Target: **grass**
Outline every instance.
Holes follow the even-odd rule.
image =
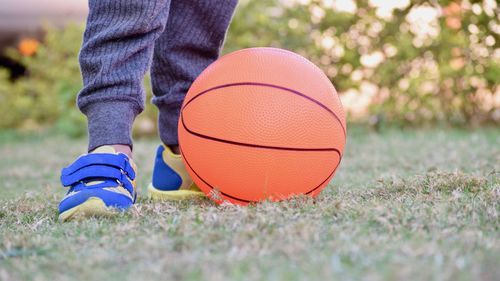
[[[152,279],[173,280],[404,280],[498,280],[500,273],[500,183],[498,176],[500,161],[499,129],[492,128],[475,131],[453,130],[387,130],[380,134],[356,128],[351,130],[343,163],[332,183],[316,200],[302,197],[279,203],[266,202],[249,207],[217,206],[206,200],[177,203],[151,203],[142,197],[132,211],[114,218],[81,220],[62,224],[57,221],[56,206],[66,191],[58,185],[59,170],[84,150],[85,140],[74,140],[59,136],[42,136],[26,138],[11,135],[0,137],[0,280],[148,280]],[[145,188],[150,176],[156,140],[139,140],[135,148],[137,161],[140,165],[140,185]]]

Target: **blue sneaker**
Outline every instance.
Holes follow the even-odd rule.
[[[81,156],[72,164],[62,170],[61,177],[62,186],[69,187],[67,195],[63,198],[59,205],[59,221],[65,221],[69,220],[77,216],[106,216],[114,214],[118,211],[124,211],[130,208],[134,204],[136,197],[136,167],[132,160],[125,154],[116,152],[112,146],[102,146],[91,153]]]
[[[178,154],[173,153],[168,146],[162,145],[158,147],[154,164],[152,182],[148,188],[148,194],[150,198],[156,201],[183,200],[192,198],[205,196],[203,192],[199,189],[190,177],[182,161],[182,156]]]

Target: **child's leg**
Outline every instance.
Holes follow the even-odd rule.
[[[83,43],[79,57],[84,86],[78,97],[78,105],[80,109],[88,118],[89,142],[89,151],[103,145],[112,145],[119,144],[132,146],[131,131],[132,124],[135,118],[144,109],[144,90],[142,86],[143,78],[150,65],[154,47],[154,42],[163,31],[169,14],[170,0],[89,0],[89,13]]]
[[[157,152],[153,174],[152,182],[148,189],[149,196],[156,200],[178,200],[204,195],[194,184],[187,172],[177,149],[178,142],[177,125],[182,102],[190,86],[196,77],[211,63],[218,58],[221,47],[236,4],[238,0],[192,0],[188,1],[174,0],[171,4],[171,8],[165,32],[160,37],[156,42],[151,72],[154,97],[153,102],[159,109],[159,131],[162,142],[168,147],[160,146]]]
[[[237,0],[192,0],[188,1],[172,1],[169,17],[165,31],[155,43],[153,62],[151,72],[154,97],[153,102],[159,109],[159,132],[162,142],[169,146],[176,146],[178,142],[177,125],[182,102],[190,86],[196,77],[211,63],[218,58],[220,50],[236,4]]]
[[[99,215],[108,214],[111,209],[127,210],[135,201],[136,195],[135,185],[136,167],[129,157],[132,144],[131,129],[135,117],[143,110],[144,104],[143,76],[149,67],[154,49],[154,42],[163,31],[169,14],[170,0],[89,0],[89,14],[80,56],[80,62],[84,85],[78,97],[78,106],[88,119],[89,139],[89,154],[80,156],[77,160],[62,171],[61,183],[70,189],[59,205],[60,220],[67,220],[79,215]]]

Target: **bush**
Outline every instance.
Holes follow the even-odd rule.
[[[75,95],[81,87],[81,78],[78,65],[77,56],[81,41],[82,27],[72,25],[63,30],[58,30],[48,27],[44,41],[40,46],[35,56],[24,56],[18,50],[12,49],[8,51],[8,55],[25,65],[27,69],[27,75],[13,82],[9,81],[4,73],[0,78],[0,115],[0,128],[13,128],[36,127],[43,124],[61,123],[63,127],[69,122],[76,124],[83,124],[84,116],[75,114]],[[70,125],[72,133],[81,134],[85,127]]]
[[[323,69],[338,89],[348,113],[349,121],[366,121],[372,116],[377,120],[416,125],[441,123],[459,125],[473,125],[500,122],[500,25],[498,21],[498,8],[495,1],[394,1],[395,7],[382,6],[388,1],[370,0],[346,1],[312,0],[262,0],[258,1],[240,0],[224,49],[225,53],[246,47],[273,46],[292,50],[308,58]],[[75,97],[81,86],[77,57],[83,30],[82,26],[70,25],[62,31],[48,26],[45,39],[35,55],[30,56],[13,49],[8,54],[27,67],[28,75],[12,83],[0,68],[0,128],[29,128],[50,124],[74,136],[85,133],[84,118],[75,107]],[[139,117],[136,131],[142,134],[155,132],[156,112],[154,106],[147,106],[146,112]],[[147,80],[148,98],[152,94]]]
[[[367,113],[379,116],[388,121],[410,124],[439,123],[458,124],[481,124],[500,121],[500,25],[498,20],[499,8],[495,1],[426,1],[422,0],[404,1],[361,0],[353,1],[297,0],[290,1],[274,0],[248,1],[240,1],[240,8],[233,21],[226,45],[226,51],[255,46],[272,46],[290,49],[303,55],[322,68],[342,95],[344,106],[348,109],[351,121],[369,117]]]
[[[26,66],[28,72],[26,76],[11,82],[5,70],[0,69],[0,128],[17,128],[27,130],[33,130],[45,125],[55,125],[55,128],[72,136],[80,136],[86,134],[86,118],[78,109],[76,105],[76,95],[82,87],[81,76],[78,63],[78,54],[84,27],[80,25],[71,25],[62,30],[50,26],[46,26],[45,38],[34,56],[24,55],[18,49],[9,49],[8,55]],[[139,119],[134,129],[143,135],[155,132],[155,127],[149,126],[151,120],[156,119],[156,112],[151,105]],[[146,78],[147,97],[151,97],[149,78]]]

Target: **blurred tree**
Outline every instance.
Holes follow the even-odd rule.
[[[31,52],[27,53],[22,49],[10,49],[7,54],[27,67],[27,75],[12,82],[4,77],[0,77],[0,100],[0,127],[6,128],[13,127],[29,129],[37,128],[39,124],[55,123],[69,133],[80,135],[84,130],[84,117],[74,112],[75,102],[75,95],[81,87],[81,78],[78,63],[77,56],[81,41],[81,27],[72,25],[61,31],[54,28],[48,27],[44,43],[37,47],[36,54]]]
[[[341,94],[352,119],[366,117],[365,107],[372,115],[383,115],[385,120],[416,124],[431,122],[440,122],[456,124],[476,124],[500,121],[500,29],[498,4],[493,0],[478,1],[370,0],[272,0],[250,1],[241,1],[228,37],[225,51],[232,51],[243,47],[272,46],[290,49],[303,55],[321,67],[334,83]]]

